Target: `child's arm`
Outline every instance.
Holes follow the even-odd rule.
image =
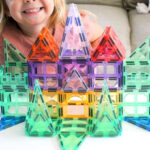
[[[95,48],[97,45],[99,41],[99,37],[102,35],[103,31],[102,27],[95,22],[97,21],[92,21],[94,20],[90,19],[89,15],[84,12],[81,11],[80,13],[81,17],[85,30],[87,37],[90,42],[92,46],[92,48]]]

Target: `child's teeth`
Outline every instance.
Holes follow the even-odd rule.
[[[35,8],[37,9],[27,10],[24,12],[29,13],[40,11],[39,10],[41,9],[39,8]]]

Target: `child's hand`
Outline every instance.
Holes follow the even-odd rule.
[[[81,10],[80,11],[80,16],[83,17],[87,16],[87,13],[85,11]]]
[[[103,32],[103,30],[100,25],[97,24],[96,21],[92,20],[90,17],[90,16],[94,16],[94,14],[92,14],[92,13],[85,10],[80,10],[80,14],[84,27],[86,34],[86,35],[88,39],[91,43],[91,44],[94,49],[97,45],[99,40],[98,40],[102,34]]]

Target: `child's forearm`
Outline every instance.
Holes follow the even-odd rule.
[[[102,26],[100,26],[96,23],[94,23],[94,27],[95,31],[93,35],[93,37],[91,41],[91,45],[93,49],[93,50],[98,46],[100,38],[103,32],[103,29],[100,27]]]
[[[99,38],[100,38],[103,33],[104,30],[103,29],[100,25],[95,22],[93,22],[93,29],[94,27],[93,35],[91,39],[91,43],[96,43]]]

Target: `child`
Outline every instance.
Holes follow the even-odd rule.
[[[65,21],[67,16],[67,13],[65,9],[65,0],[0,0],[0,15],[1,13],[0,23],[0,65],[4,64],[4,56],[3,39],[5,38],[9,40],[25,57],[27,57],[39,33],[44,26],[48,26],[51,33],[59,46],[60,46],[64,29],[65,25]],[[87,37],[91,43],[92,47],[94,47],[97,42],[98,39],[101,35],[103,31],[101,27],[94,21],[92,21],[86,13],[80,12],[81,17],[85,30]]]

